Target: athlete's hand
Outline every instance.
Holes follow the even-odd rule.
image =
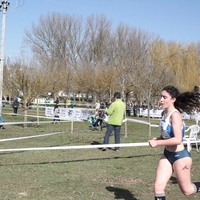
[[[148,142],[151,148],[152,147],[153,148],[157,146],[157,138],[153,138],[153,139],[148,141]]]

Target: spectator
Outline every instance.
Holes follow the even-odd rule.
[[[74,100],[71,100],[71,108],[73,108],[75,104]]]
[[[98,118],[97,120],[96,116],[90,116],[88,121],[90,122],[90,125],[93,131],[95,130],[99,130],[97,129],[98,123]]]
[[[95,109],[100,109],[100,102],[98,100],[95,105]]]
[[[51,99],[47,98],[45,100],[45,105],[47,108],[50,104],[50,100]]]
[[[101,127],[102,125],[102,123],[105,118],[105,114],[103,110],[99,110],[98,114],[99,124]]]
[[[59,105],[59,98],[58,98],[54,101],[55,105]]]
[[[60,124],[59,114],[60,112],[59,105],[55,105],[54,108],[53,113],[54,111],[54,115],[53,124],[57,124],[55,123]]]
[[[104,102],[101,102],[100,105],[100,109],[104,109],[105,105],[104,107]]]
[[[126,107],[125,103],[121,101],[121,94],[118,92],[116,92],[115,91],[114,96],[115,101],[110,105],[108,109],[105,110],[105,113],[110,116],[108,122],[107,130],[105,134],[104,140],[104,144],[108,144],[109,143],[109,139],[112,132],[113,130],[115,134],[115,144],[119,144],[120,142],[120,132],[123,119]],[[115,151],[119,151],[119,147],[115,147]],[[101,149],[104,151],[107,149],[105,148]]]
[[[16,97],[12,105],[13,107],[13,116],[16,116],[18,113],[18,108],[20,104],[19,100],[20,102],[20,98]]]
[[[69,99],[67,99],[67,100],[66,104],[67,102],[67,107],[70,108],[71,108],[71,100]]]
[[[132,101],[129,101],[127,104],[126,111],[126,115],[129,116],[131,115],[131,111],[133,107],[133,105]]]
[[[133,116],[136,117],[137,115],[137,111],[139,108],[136,102],[135,101],[133,108]]]
[[[1,123],[0,125],[0,129],[5,129],[5,128]],[[3,119],[1,115],[0,118],[0,122],[3,123]]]
[[[108,109],[109,105],[108,101],[106,101],[105,104],[106,109]]]

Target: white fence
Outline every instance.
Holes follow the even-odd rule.
[[[186,113],[182,113],[182,116],[183,120],[193,120],[197,122],[197,124],[200,120],[200,112],[195,112],[194,114],[190,115]],[[161,118],[161,114],[163,111],[164,110],[152,109],[151,108],[149,115],[150,113],[150,117],[153,118]],[[148,117],[148,111],[146,108],[145,110],[141,108],[138,111],[137,116],[140,117]]]
[[[161,118],[161,114],[163,111],[164,110],[160,110],[156,109],[158,110],[154,109],[151,109],[149,112],[151,113],[149,113],[151,118]],[[140,117],[148,117],[148,113],[148,109],[145,109],[145,110],[141,108],[137,111],[137,116]]]

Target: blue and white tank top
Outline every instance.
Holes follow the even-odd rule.
[[[178,112],[178,110],[174,109],[176,110],[174,110],[168,115],[166,119],[164,119],[164,114],[160,122],[160,125],[159,125],[161,133],[163,139],[169,139],[173,137],[174,137],[173,129],[171,123],[170,124],[170,119],[171,115],[175,112]],[[182,131],[182,138],[184,137],[185,129],[184,123],[183,122]]]

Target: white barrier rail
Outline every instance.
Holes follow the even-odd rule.
[[[28,136],[23,137],[13,138],[0,139],[0,142],[10,141],[17,140],[25,139],[34,138],[47,136],[52,135],[63,133],[66,133],[64,132],[55,132],[53,133],[49,133],[40,135]]]
[[[32,115],[31,115],[18,114],[15,116],[21,116],[26,117],[24,116],[29,117],[37,118],[50,119],[57,119],[59,118],[52,117],[54,116],[48,117],[44,116]],[[2,113],[8,115],[13,115],[13,113]],[[60,117],[59,119],[61,120],[67,120],[64,118]],[[68,119],[67,121],[69,121]]]
[[[0,125],[14,125],[18,124],[16,125],[21,124],[35,124],[40,123],[38,124],[47,123],[51,123],[54,121],[38,121],[40,122],[35,121],[33,122],[0,122]],[[60,123],[69,122],[71,121],[59,121]]]
[[[42,150],[56,150],[73,149],[94,149],[101,148],[118,147],[127,147],[136,146],[134,147],[139,146],[148,146],[150,145],[146,142],[144,143],[131,143],[115,144],[108,144],[104,145],[106,144],[94,145],[87,145],[73,146],[69,146],[53,147],[45,147],[31,148],[27,148],[11,149],[0,149],[0,152],[15,151],[25,151]]]
[[[52,147],[44,147],[28,148],[10,149],[0,149],[0,152],[23,151],[28,151],[45,150],[61,150],[78,149],[98,149],[102,148],[117,147],[130,147],[145,146],[149,146],[149,143],[147,142],[143,142],[141,143],[131,143],[113,144],[109,144],[91,145],[86,145],[74,146],[70,146]],[[194,142],[192,141],[186,141],[188,142],[182,142],[187,145]],[[198,143],[200,142],[199,140]]]
[[[0,149],[0,152],[20,151],[26,151],[43,150],[56,150],[73,149],[94,149],[101,148],[118,147],[130,147],[145,146],[149,146],[149,143],[147,142],[143,142],[141,143],[132,143],[114,144],[108,144],[90,145],[72,146],[52,147],[38,147],[28,148],[10,149]],[[30,136],[24,137],[16,138],[0,139],[0,142],[6,141],[23,139],[30,138],[39,137],[43,136],[52,135],[60,133],[64,133],[62,132],[58,132],[56,133],[52,133],[41,135]],[[152,127],[158,127],[158,125],[154,125],[144,121],[135,119],[126,118],[124,122],[126,121],[130,121],[134,122],[141,123],[148,125]],[[184,144],[188,144],[186,145],[189,146],[189,144],[194,143],[193,141],[185,141]],[[199,143],[200,141],[196,141]],[[35,121],[34,123],[36,123]]]

